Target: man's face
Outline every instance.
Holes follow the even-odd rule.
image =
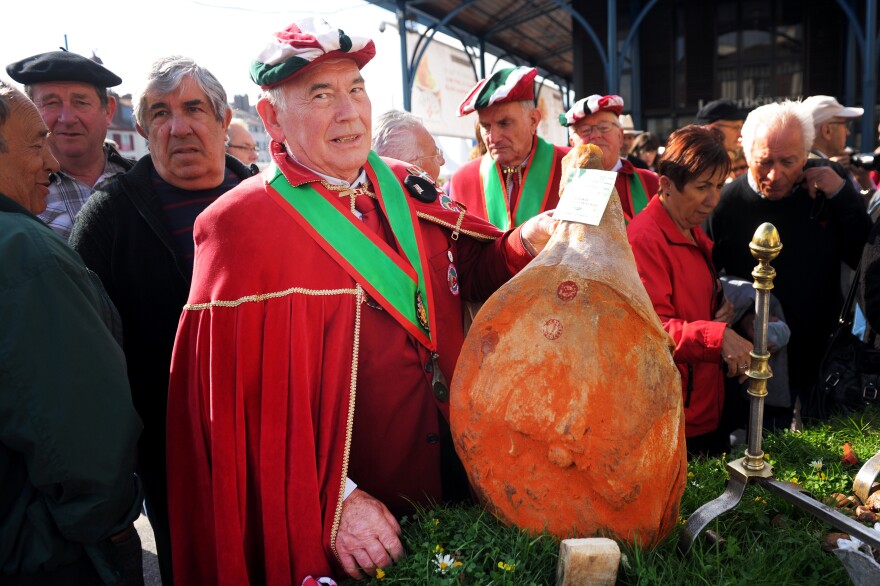
[[[623,130],[619,125],[618,118],[614,113],[607,111],[601,111],[589,115],[577,121],[571,126],[570,143],[572,147],[587,144],[593,144],[599,147],[603,153],[603,165],[605,170],[611,170],[617,163],[620,158],[620,153],[624,138]]]
[[[741,140],[741,133],[744,121],[742,120],[718,120],[708,125],[720,130],[724,136],[724,146],[727,151],[735,151],[740,146]]]
[[[418,126],[415,130],[415,138],[419,155],[416,161],[411,161],[415,164],[419,166],[431,177],[436,180],[445,161],[442,151],[437,146],[433,136],[422,126]]]
[[[637,134],[627,133],[625,131],[623,138],[622,146],[620,150],[620,157],[625,157],[629,152],[635,139],[638,135]]]
[[[81,82],[45,82],[32,85],[33,100],[51,133],[49,140],[50,147],[64,167],[75,161],[83,159],[91,160],[103,157],[103,146],[116,104],[115,99],[110,97],[106,108],[102,106],[95,87]]]
[[[263,98],[258,104],[258,110],[269,134],[275,141],[285,143],[290,153],[299,161],[308,167],[323,174],[350,182],[357,178],[371,149],[371,104],[365,89],[365,82],[354,61],[347,59],[325,61],[282,85],[284,105],[280,110]]]
[[[835,117],[822,125],[821,131],[826,140],[828,150],[831,152],[824,153],[829,156],[836,156],[844,154],[846,146],[846,141],[851,131],[850,130],[851,119],[839,117]]]
[[[477,110],[480,133],[491,157],[502,166],[517,166],[523,163],[530,153],[534,136],[541,117],[540,112],[534,108],[527,110],[520,102],[506,102]]]
[[[138,130],[148,141],[153,164],[162,179],[176,187],[187,190],[209,189],[218,186],[222,181],[225,168],[225,153],[226,129],[231,118],[231,112],[227,111],[224,119],[218,120],[206,93],[190,78],[184,78],[180,85],[170,93],[163,95],[147,93],[144,126],[138,125]]]
[[[0,152],[0,192],[9,197],[36,215],[46,210],[46,197],[49,191],[50,174],[59,171],[59,163],[50,151],[48,137],[49,131],[35,106],[22,94],[14,100],[8,120],[0,129],[0,135],[6,143],[7,149]]]
[[[788,196],[801,177],[807,154],[804,148],[802,130],[798,124],[788,124],[782,127],[773,128],[756,137],[752,146],[749,163],[749,170],[761,193],[768,199],[777,200]]]
[[[227,132],[229,137],[227,149],[230,154],[247,164],[257,163],[258,157],[258,153],[255,141],[249,130],[237,124],[230,125]]]

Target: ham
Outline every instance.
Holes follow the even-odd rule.
[[[471,326],[457,364],[451,391],[451,426],[456,448],[480,501],[501,519],[531,532],[545,529],[561,538],[599,535],[651,547],[668,536],[676,524],[687,474],[681,382],[672,358],[673,341],[664,331],[638,275],[626,236],[621,206],[615,190],[598,226],[562,221],[544,251],[485,303]],[[563,161],[563,178],[570,167],[601,168],[601,150],[591,145],[575,148]]]

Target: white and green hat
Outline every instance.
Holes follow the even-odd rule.
[[[336,58],[351,58],[360,69],[375,56],[375,46],[373,41],[365,37],[348,36],[340,29],[334,28],[321,18],[307,18],[292,24],[285,29],[274,34],[272,40],[268,42],[251,65],[250,74],[253,81],[265,89],[277,86],[324,60]]]
[[[459,116],[464,116],[477,110],[501,103],[528,100],[534,101],[534,80],[537,74],[537,69],[530,67],[504,68],[477,83],[459,107]]]

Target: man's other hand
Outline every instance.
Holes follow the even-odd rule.
[[[404,555],[403,547],[399,537],[401,530],[395,518],[381,502],[359,489],[355,489],[344,501],[335,543],[337,553],[345,571],[353,578],[364,579],[366,574],[374,577],[376,568],[388,567]]]

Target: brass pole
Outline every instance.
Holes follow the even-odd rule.
[[[751,253],[759,263],[752,272],[754,279],[753,286],[756,290],[755,310],[756,314],[755,323],[754,348],[751,354],[751,366],[747,373],[750,380],[748,391],[750,398],[750,422],[748,446],[742,464],[746,471],[757,472],[764,472],[765,465],[762,448],[763,415],[764,399],[767,395],[767,382],[772,376],[769,364],[770,355],[767,349],[767,336],[769,316],[769,300],[776,272],[769,264],[779,253],[782,247],[776,227],[769,223],[764,223],[757,229],[749,246]]]

